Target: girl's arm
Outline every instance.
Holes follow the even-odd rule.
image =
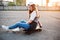
[[[39,19],[40,16],[38,12],[38,5],[36,5],[36,17],[38,17]]]
[[[33,11],[31,14],[30,18],[27,23],[32,23],[33,19],[34,20],[36,16],[36,11]]]
[[[32,23],[32,20],[30,20],[27,22],[28,24]]]

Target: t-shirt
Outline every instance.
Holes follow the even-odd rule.
[[[28,20],[31,20],[37,23],[38,22],[38,18],[36,16],[36,11],[33,11],[30,15],[30,19]]]

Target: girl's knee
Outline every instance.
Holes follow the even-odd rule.
[[[24,20],[19,21],[22,23],[26,23],[26,21]]]

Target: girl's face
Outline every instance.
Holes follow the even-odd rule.
[[[35,9],[36,11],[35,4],[31,4],[33,5],[28,5],[29,14],[33,12]]]
[[[31,5],[29,5],[28,8],[28,10],[32,11],[33,9]]]

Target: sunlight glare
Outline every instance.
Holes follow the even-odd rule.
[[[43,5],[43,7],[46,3],[46,0],[26,0],[26,5],[27,5],[31,2],[35,3],[33,4],[38,4],[39,6]]]

